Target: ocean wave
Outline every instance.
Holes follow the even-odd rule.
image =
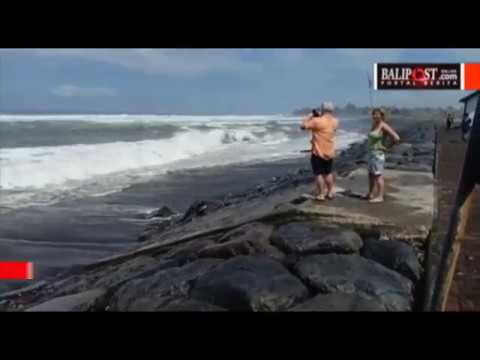
[[[23,147],[5,147],[6,136],[18,142],[19,136],[4,135],[4,148],[0,148],[0,207],[15,208],[33,205],[48,205],[62,201],[82,198],[88,196],[101,196],[122,190],[133,184],[147,182],[171,171],[251,162],[255,163],[303,156],[300,152],[310,147],[310,134],[299,130],[299,119],[274,116],[275,120],[250,116],[217,116],[203,117],[203,120],[191,121],[192,116],[182,122],[155,123],[141,122],[123,123],[119,127],[119,116],[103,115],[117,122],[108,125],[85,123],[85,115],[71,115],[72,122],[66,125],[65,115],[58,115],[58,127],[52,125],[55,120],[45,114],[45,123],[32,121],[32,116],[20,118],[31,123],[12,126],[21,128],[17,135],[21,133],[24,138]],[[337,145],[340,150],[353,142],[362,140],[367,130],[358,122],[351,122],[338,131]],[[74,142],[63,144],[44,141],[60,138]],[[71,134],[78,128],[86,131],[83,137],[75,137]],[[132,115],[124,115],[122,119],[133,119]],[[2,123],[6,128],[16,123]],[[160,133],[151,138],[145,134]],[[99,119],[99,115],[92,115],[89,120],[93,117]],[[53,128],[61,133],[52,133]],[[160,116],[165,120],[169,116]]]
[[[106,149],[90,149],[90,156],[80,156],[72,149],[64,149],[63,155],[45,158],[43,163],[32,164],[26,157],[23,163],[16,163],[17,167],[5,166],[2,170],[2,186],[10,185],[12,189],[0,188],[0,208],[15,209],[31,206],[47,206],[63,201],[70,201],[92,196],[103,196],[121,191],[134,184],[150,182],[172,172],[216,166],[224,166],[242,163],[259,163],[284,159],[305,157],[300,151],[308,148],[308,138],[300,138],[284,142],[271,140],[263,143],[237,143],[222,145],[198,155],[188,156],[176,161],[162,162],[152,154],[148,155],[144,144],[138,144],[137,151],[119,150],[124,144],[110,144],[119,151],[105,152]],[[363,140],[365,136],[358,133],[343,133],[336,139],[339,151],[352,143]],[[143,165],[149,157],[156,165],[140,168],[141,164],[137,162],[139,156],[143,158]],[[299,167],[304,160],[299,159]],[[76,176],[79,180],[73,180]]]
[[[235,143],[250,144],[263,144],[288,142],[289,138],[283,133],[269,133],[262,137],[257,135],[250,131],[241,129],[214,129],[208,132],[204,132],[197,130],[179,133],[169,139],[139,141],[135,142],[115,142],[102,144],[2,149],[2,175],[0,179],[0,186],[4,189],[27,188],[41,188],[46,186],[62,184],[70,180],[85,180],[96,176],[130,170],[162,165],[214,152],[221,152],[226,147]]]

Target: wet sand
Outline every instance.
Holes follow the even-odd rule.
[[[309,166],[308,155],[295,159],[278,161],[269,163],[232,165],[174,172],[168,174],[156,181],[134,185],[123,191],[102,197],[91,197],[80,200],[59,203],[49,206],[24,208],[3,215],[0,219],[0,261],[33,261],[35,268],[35,282],[57,274],[70,266],[87,264],[95,260],[116,253],[121,250],[138,244],[137,240],[149,221],[144,217],[151,211],[166,205],[175,212],[184,213],[194,201],[223,197],[229,193],[237,193],[249,190],[266,181]],[[0,292],[27,285],[25,282],[5,282],[0,285]]]

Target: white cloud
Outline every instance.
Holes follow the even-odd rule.
[[[57,87],[52,90],[52,93],[57,96],[64,97],[107,97],[116,96],[117,92],[115,89],[106,87],[80,87],[78,86],[65,84]]]
[[[149,74],[160,74],[193,75],[215,72],[253,72],[260,69],[261,65],[257,63],[247,61],[242,58],[242,50],[212,49],[13,49],[1,51],[5,53],[15,53],[32,54],[45,57],[62,57],[77,58],[117,65],[134,70],[139,70]]]

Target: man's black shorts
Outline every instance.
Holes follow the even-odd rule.
[[[326,160],[320,157],[313,154],[312,153],[311,160],[311,164],[313,172],[315,176],[324,175],[328,175],[333,172],[332,171],[333,165],[333,161],[332,159],[328,160]]]

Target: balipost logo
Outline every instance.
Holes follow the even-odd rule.
[[[378,63],[374,65],[373,88],[376,90],[480,90],[480,63],[440,63],[418,64],[404,63],[400,64],[388,63]]]
[[[400,90],[404,89],[413,90],[460,90],[462,87],[462,68],[461,64],[375,64],[374,71],[376,83],[376,89],[387,90]]]

